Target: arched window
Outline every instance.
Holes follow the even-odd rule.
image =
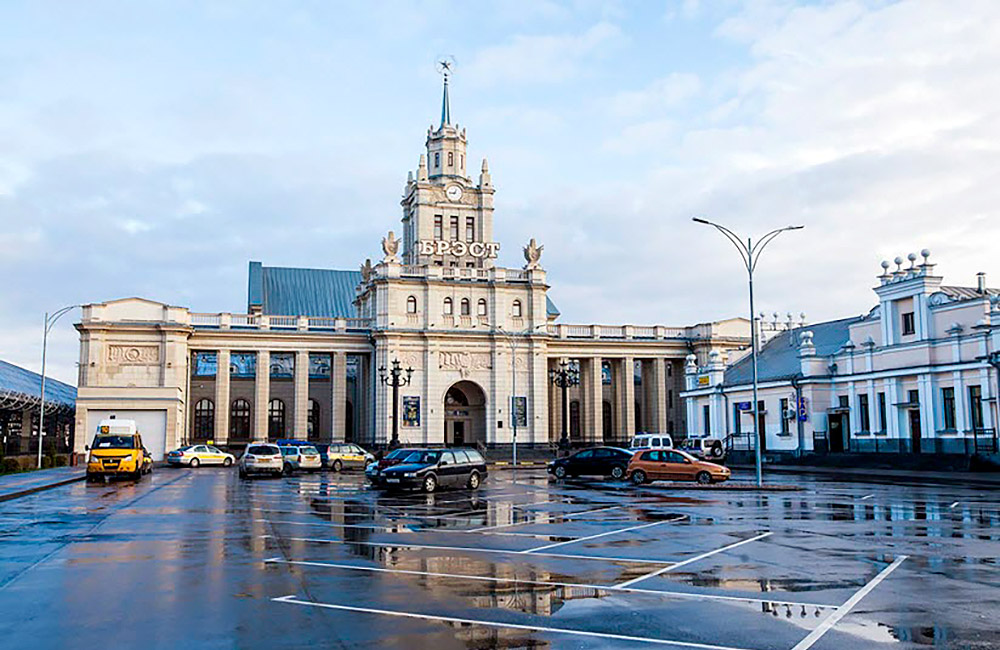
[[[440,153],[435,153],[434,162],[435,169],[440,167]]]
[[[268,412],[268,435],[269,439],[277,439],[285,436],[285,406],[283,401],[279,399],[273,399],[269,401]]]
[[[453,152],[448,152],[448,163],[449,167],[454,165],[454,156]]]
[[[214,403],[209,399],[201,399],[196,403],[194,411],[193,432],[193,437],[199,439],[207,439],[213,437],[214,429]]]
[[[230,438],[248,439],[251,434],[251,405],[246,399],[236,399],[231,403],[230,422]]]
[[[454,311],[453,302],[452,298],[448,297],[444,299],[443,307],[443,311],[444,315],[453,315]]]
[[[417,300],[415,296],[408,296],[406,304],[406,310],[408,314],[417,314]]]
[[[307,427],[307,434],[309,439],[315,439],[319,437],[320,423],[320,404],[315,400],[310,398],[309,405]]]
[[[461,315],[464,316],[469,316],[471,313],[471,308],[469,299],[463,298],[460,303]]]
[[[477,306],[477,314],[482,317],[487,316],[487,303],[485,299],[479,299]]]
[[[514,300],[512,307],[512,316],[515,318],[522,318],[522,305],[520,300]]]

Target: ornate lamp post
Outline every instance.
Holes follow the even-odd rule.
[[[562,427],[559,445],[560,449],[565,449],[569,448],[568,429],[568,387],[579,385],[580,379],[579,368],[564,360],[560,362],[558,368],[550,369],[549,374],[551,382],[562,390]]]
[[[727,237],[739,252],[744,265],[748,273],[752,352],[753,418],[755,441],[756,482],[758,487],[762,485],[762,470],[761,441],[759,427],[759,402],[758,398],[757,329],[754,312],[753,274],[763,249],[777,236],[786,231],[801,229],[805,226],[790,226],[774,230],[768,233],[755,242],[749,237],[745,241],[728,228],[695,216],[692,221],[714,227]]]
[[[58,319],[65,314],[79,306],[75,304],[64,307],[57,311],[51,314],[45,313],[43,333],[42,359],[41,372],[40,401],[39,426],[39,434],[37,460],[37,467],[41,470],[42,464],[43,438],[44,434],[45,398],[47,338],[50,331]],[[85,431],[83,435],[88,435]]]
[[[413,371],[412,367],[403,370],[398,359],[394,359],[391,363],[391,368],[387,371],[386,367],[382,366],[378,369],[379,373],[380,381],[384,384],[392,388],[393,413],[392,418],[392,433],[389,447],[393,449],[399,446],[398,427],[398,417],[399,413],[398,404],[398,389],[403,386],[406,386],[410,384]]]

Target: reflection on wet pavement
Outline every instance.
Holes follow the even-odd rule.
[[[1000,647],[994,619],[999,610],[1000,507],[987,491],[959,486],[840,483],[795,477],[804,489],[793,493],[715,492],[606,483],[557,483],[536,472],[495,472],[480,490],[381,494],[366,487],[360,474],[320,474],[246,482],[230,471],[161,469],[139,484],[71,485],[0,504],[0,636],[7,646],[95,647],[126,620],[143,630],[143,644],[155,647],[301,647],[305,645],[412,648],[633,648],[641,644],[688,648],[791,649],[813,633],[817,650],[849,647],[938,648]],[[872,583],[902,556],[907,560]],[[212,624],[191,627],[198,618]]]

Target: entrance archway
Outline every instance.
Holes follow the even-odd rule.
[[[446,393],[444,399],[445,422],[444,427],[444,443],[449,446],[463,446],[486,442],[486,399],[484,391],[474,382],[465,380],[455,383]]]

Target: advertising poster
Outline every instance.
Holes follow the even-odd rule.
[[[420,427],[420,396],[402,396],[402,425],[408,427]]]

